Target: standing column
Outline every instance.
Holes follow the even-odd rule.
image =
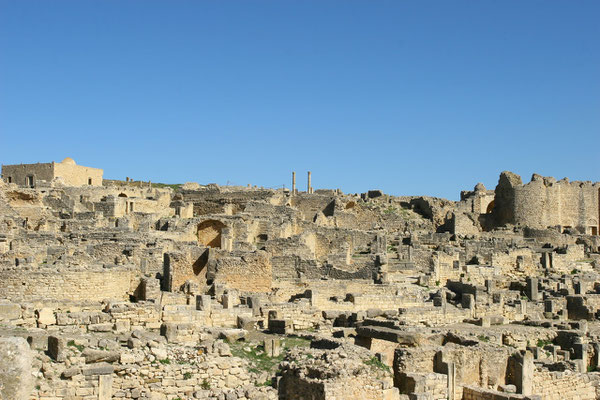
[[[294,170],[292,173],[292,195],[296,193],[296,174]]]
[[[308,171],[308,178],[307,189],[307,193],[312,193],[311,180],[311,171]]]
[[[456,398],[455,394],[456,378],[455,363],[451,362],[446,363],[448,367],[447,376],[447,390],[448,400],[455,400]]]

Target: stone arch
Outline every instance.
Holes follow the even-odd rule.
[[[124,193],[120,193],[118,196],[118,197],[127,198],[128,196]]]
[[[215,248],[221,248],[221,242],[222,230],[227,226],[220,221],[216,220],[207,220],[197,225],[197,233],[198,243],[201,245],[210,247]]]
[[[486,210],[486,214],[491,214],[493,211],[495,205],[495,201],[493,199],[488,205]]]

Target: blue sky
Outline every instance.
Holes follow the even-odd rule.
[[[190,182],[290,187],[291,170],[297,171],[299,187],[305,188],[307,170],[312,170],[315,188],[338,188],[351,193],[377,188],[396,195],[431,195],[456,199],[460,190],[472,188],[479,180],[493,189],[502,170],[512,170],[528,181],[532,173],[582,180],[600,181],[600,30],[598,1],[291,1],[156,1],[148,0],[0,1],[0,162],[4,164],[59,161],[70,155],[80,164],[104,168],[106,179],[132,178],[172,183]]]

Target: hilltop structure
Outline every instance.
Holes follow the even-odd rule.
[[[59,163],[53,161],[49,163],[23,164],[11,165],[2,165],[2,177],[6,183],[14,183],[21,187],[27,187],[32,188],[52,185],[79,186],[89,185],[90,186],[102,186],[103,170],[101,169],[77,165],[72,158],[68,157]]]
[[[478,184],[455,201],[423,196],[389,196],[376,189],[358,195],[313,187],[309,172],[306,191],[298,190],[294,172],[291,190],[189,184],[168,186],[130,180],[108,180],[68,160],[58,163],[3,166],[0,188],[0,361],[0,384],[0,398],[13,399],[277,399],[446,399],[485,400],[548,399],[600,399],[600,288],[599,183],[559,181],[535,175],[527,185],[515,173],[503,172],[494,191]]]

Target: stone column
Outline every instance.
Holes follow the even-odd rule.
[[[112,400],[112,383],[113,379],[112,375],[99,375],[98,398],[100,400]]]
[[[455,381],[456,377],[455,368],[455,364],[450,362],[447,363],[448,368],[447,375],[447,390],[448,400],[454,400],[456,399],[455,394]]]
[[[296,193],[296,174],[294,170],[292,173],[292,192],[291,190],[292,195]]]
[[[528,298],[532,301],[536,301],[539,299],[538,284],[538,279],[536,278],[528,277],[526,280],[526,293]]]
[[[311,171],[308,171],[308,178],[307,189],[307,193],[312,193],[311,178]]]
[[[516,380],[516,385],[519,393],[525,395],[529,395],[533,394],[533,379],[534,371],[533,354],[528,351],[522,356],[522,361],[519,363],[517,363]]]
[[[594,351],[593,352],[592,366],[596,368],[597,369],[600,365],[600,343],[592,343],[591,346],[592,347]]]

